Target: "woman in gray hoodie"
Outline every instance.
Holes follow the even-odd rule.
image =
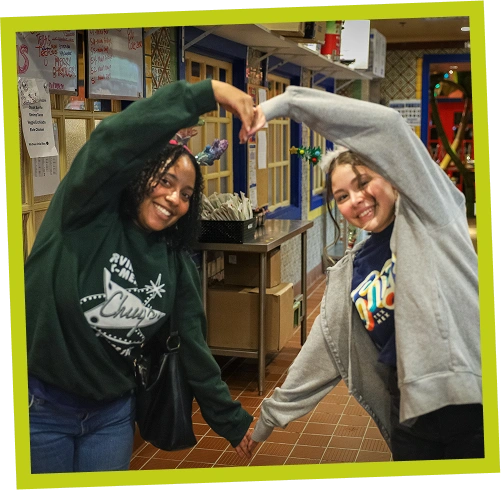
[[[286,380],[262,405],[261,414],[252,436],[251,449],[270,435],[274,427],[282,427],[309,412],[343,379],[354,397],[373,418],[392,451],[394,460],[447,459],[484,457],[479,318],[477,257],[469,235],[463,195],[430,156],[426,148],[398,112],[383,106],[302,87],[289,87],[285,93],[262,104],[257,108],[252,132],[259,130],[265,122],[277,117],[290,117],[349,150],[334,156],[328,168],[326,183],[330,204],[333,200],[348,222],[371,233],[369,238],[356,246],[327,271],[327,283],[319,314],[303,347],[289,370]]]

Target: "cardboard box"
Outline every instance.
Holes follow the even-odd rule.
[[[244,349],[258,350],[259,310],[259,292],[258,288],[217,287],[208,289],[207,306],[208,332],[208,345],[213,348]],[[266,290],[265,329],[265,343],[267,352],[279,352],[295,332],[293,316],[293,308],[294,300],[292,283],[282,283],[277,286]]]
[[[260,24],[274,32],[285,37],[304,37],[305,27],[305,23],[303,22],[295,23],[292,22],[288,23],[272,23]]]
[[[254,253],[236,252],[225,252],[224,263],[224,285],[230,285],[252,287],[259,287],[259,254]],[[265,287],[270,288],[277,286],[281,281],[281,262],[280,247],[271,251],[267,255],[267,281]]]
[[[304,35],[292,36],[293,35],[286,36],[290,40],[299,43],[317,43],[322,44],[325,42],[326,26],[326,22],[307,22],[305,24]]]

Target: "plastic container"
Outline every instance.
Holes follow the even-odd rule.
[[[256,218],[252,218],[244,221],[232,221],[202,220],[201,223],[201,232],[199,238],[199,242],[208,243],[243,243],[253,239],[256,228]]]

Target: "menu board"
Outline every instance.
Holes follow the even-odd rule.
[[[76,31],[43,31],[21,32],[16,33],[17,62],[17,72],[20,77],[47,80],[49,92],[54,93],[76,94],[78,81],[77,74],[77,52]]]
[[[87,97],[95,99],[125,99],[131,100],[143,97],[143,44],[142,29],[97,29],[87,31],[87,64],[86,68],[87,90]]]

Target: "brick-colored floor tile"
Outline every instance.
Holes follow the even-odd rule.
[[[360,405],[356,404],[357,405],[348,403],[343,413],[346,415],[366,416],[367,418],[368,414],[367,413]]]
[[[311,423],[315,423],[330,424],[335,425],[339,422],[340,418],[340,414],[336,413],[319,412],[315,411],[309,421]]]
[[[236,399],[245,407],[251,407],[255,408],[262,404],[262,397],[256,397],[258,396],[253,397],[247,396],[240,396]]]
[[[299,433],[303,432],[304,429],[307,423],[299,421],[295,421],[290,423],[289,423],[287,427],[287,431],[291,432],[295,432]]]
[[[339,448],[352,449],[358,449],[361,447],[363,440],[361,437],[347,437],[333,436],[329,443],[329,447]]]
[[[199,468],[209,468],[213,467],[213,464],[210,464],[201,462],[185,461],[184,461],[179,464],[178,469]]]
[[[138,470],[140,469],[148,462],[149,458],[137,456],[133,457],[130,463],[129,470]]]
[[[136,454],[136,456],[139,456],[149,458],[155,455],[159,450],[159,449],[155,447],[150,444],[145,444]]]
[[[292,457],[312,459],[320,459],[325,450],[325,447],[302,446],[297,445],[295,447],[290,455]]]
[[[155,458],[151,458],[140,470],[144,470],[167,469],[175,469],[180,463],[180,461],[171,460]]]
[[[335,414],[339,416],[344,412],[346,405],[337,404],[333,403],[326,403],[320,402],[315,409],[315,413],[322,413]]]
[[[385,441],[383,440],[374,439],[370,439],[364,438],[363,442],[361,446],[361,449],[365,451],[388,452],[390,452],[389,448]]]
[[[370,427],[367,429],[365,437],[367,438],[374,439],[384,439],[378,428]]]
[[[348,395],[349,393],[348,389],[344,381],[342,381],[335,387],[334,387],[331,393],[335,394],[346,395],[344,394]]]
[[[311,459],[301,458],[289,457],[284,464],[287,465],[296,465],[315,464],[319,464],[321,460],[317,459]]]
[[[206,449],[199,449],[195,448],[190,454],[188,454],[185,460],[188,461],[192,461],[213,464],[218,460],[223,453],[223,451],[219,451]]]
[[[391,454],[388,452],[361,451],[360,451],[356,459],[356,462],[374,462],[391,461]]]
[[[320,423],[308,422],[305,427],[303,433],[312,434],[328,435],[332,435],[334,431],[336,426],[332,424],[322,424]]]
[[[369,416],[347,415],[343,414],[340,419],[339,424],[341,425],[354,426],[358,427],[358,426],[367,428],[368,424],[369,424],[370,418]]]
[[[158,459],[166,459],[180,461],[184,460],[189,453],[193,450],[195,449],[191,448],[188,449],[176,451],[164,451],[160,450],[156,453],[155,453],[154,457]]]
[[[195,423],[193,425],[193,431],[195,435],[198,439],[199,438],[205,435],[210,429],[210,428],[207,424]]]
[[[297,443],[299,445],[324,447],[324,448],[328,445],[331,435],[321,435],[315,434],[303,433],[300,437]]]
[[[192,418],[193,423],[203,424],[207,423],[200,412],[193,415]]]
[[[252,460],[248,466],[262,466],[283,465],[287,458],[284,456],[279,456],[261,455],[257,454]]]
[[[357,456],[358,451],[356,450],[341,448],[328,448],[323,455],[322,462],[354,462]]]
[[[291,452],[295,445],[290,444],[286,444],[269,442],[265,442],[260,446],[258,453],[260,455],[283,456],[288,456]]]
[[[234,466],[246,466],[250,463],[248,459],[240,458],[233,449],[230,451],[225,451],[217,461],[215,465]]]
[[[297,432],[288,432],[281,430],[275,429],[267,440],[269,442],[281,443],[288,444],[295,444],[301,435]]]
[[[348,437],[363,437],[366,431],[366,427],[360,426],[357,427],[353,426],[337,425],[334,431],[334,435]]]
[[[212,437],[206,436],[201,439],[196,446],[198,450],[199,449],[222,450],[226,450],[230,446],[229,442],[225,439],[221,437]]]

